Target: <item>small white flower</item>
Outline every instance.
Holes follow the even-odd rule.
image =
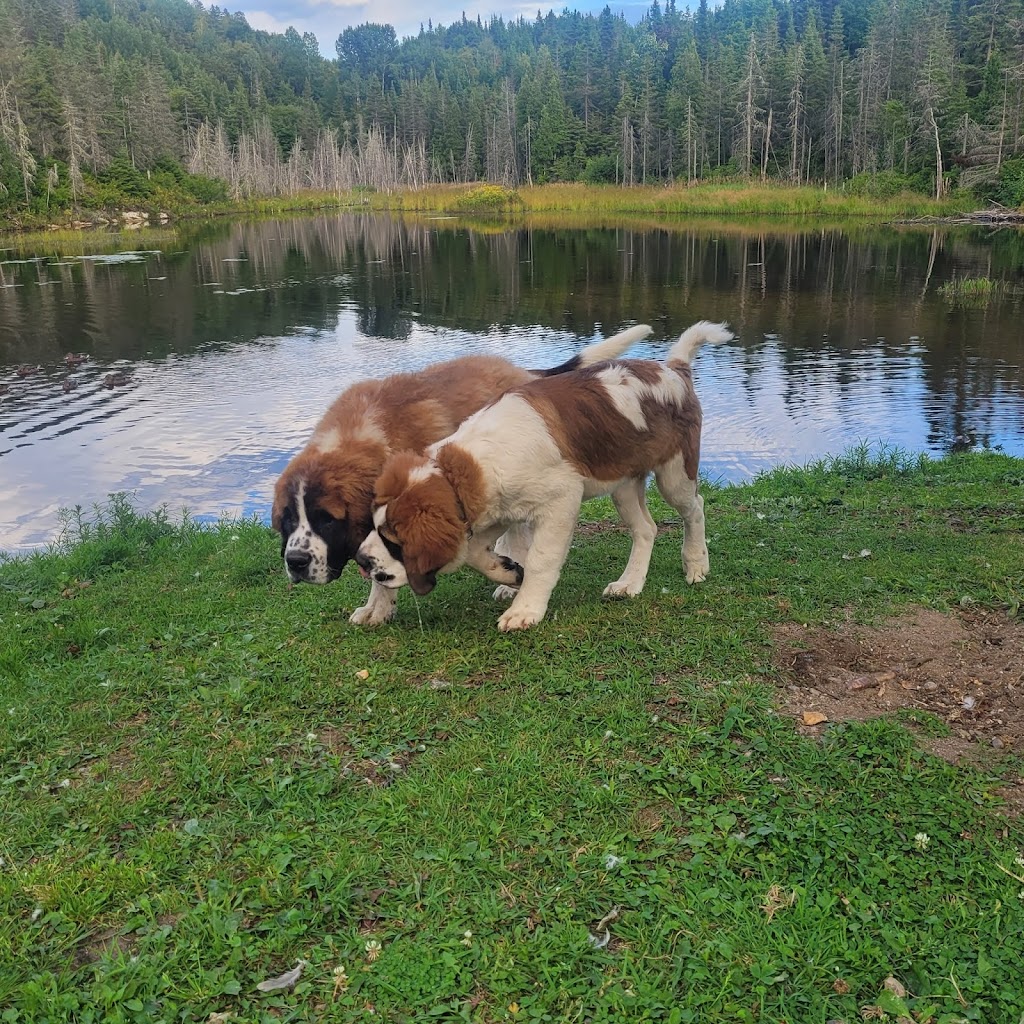
[[[1020,854],[1015,858],[1015,863],[1017,866],[1024,867],[1024,855]]]
[[[604,861],[605,870],[610,871],[618,867],[622,864],[622,858],[619,857],[613,854],[608,854]]]
[[[336,998],[347,990],[350,980],[348,976],[344,965],[339,965],[331,971],[334,978],[333,998]]]
[[[42,916],[43,912],[43,907],[36,907],[33,911],[30,918],[32,922],[36,921]]]
[[[317,734],[313,732],[307,732],[305,738],[308,743],[314,742],[317,738]]]
[[[366,941],[365,948],[366,957],[368,961],[373,962],[380,956],[382,947],[379,941],[373,939]]]
[[[466,930],[463,934],[463,938],[460,940],[463,945],[467,947],[472,947],[472,936],[473,934],[471,930]]]
[[[922,851],[926,850],[930,842],[930,838],[925,832],[920,832],[915,835],[914,840],[915,847],[919,850]]]
[[[71,786],[71,782],[69,778],[65,778],[58,784],[59,788],[68,788]]]
[[[603,738],[606,741],[614,737],[614,732],[609,729],[604,733]]]

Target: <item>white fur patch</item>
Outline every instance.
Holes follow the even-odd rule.
[[[614,364],[598,372],[598,376],[605,388],[616,410],[638,430],[645,431],[649,427],[641,406],[640,382],[627,371],[625,367]]]
[[[338,427],[332,427],[322,431],[315,433],[310,443],[312,447],[315,447],[322,452],[326,453],[334,450],[339,447],[341,436]]]
[[[408,584],[408,578],[404,565],[391,556],[375,528],[360,546],[357,553],[357,562],[365,568],[373,582],[388,590],[396,590]],[[386,515],[386,506],[383,506],[374,513],[375,523],[380,515],[379,527]]]
[[[312,529],[305,503],[305,481],[299,483],[295,501],[298,524],[289,536],[285,544],[284,555],[287,575],[292,582],[326,583],[330,581],[327,543]],[[292,568],[288,561],[289,555],[301,554],[309,555],[309,563],[301,568]]]
[[[440,471],[433,462],[427,462],[423,464],[413,467],[408,474],[408,486],[424,481],[432,477],[440,475]]]
[[[613,365],[599,371],[598,375],[616,410],[638,430],[645,431],[649,429],[642,402],[649,399],[663,405],[681,405],[687,400],[686,384],[674,373],[662,371],[655,383],[649,384],[634,376],[625,365]]]
[[[372,416],[366,416],[362,421],[345,430],[333,425],[316,431],[310,441],[310,445],[325,453],[338,449],[344,441],[354,442],[367,441],[378,443],[387,446],[387,437],[383,430]]]

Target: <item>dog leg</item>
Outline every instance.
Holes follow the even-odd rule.
[[[467,553],[466,562],[489,579],[500,584],[504,587],[511,589],[513,593],[521,584],[523,577],[523,569],[521,565],[507,556],[495,553],[492,548],[481,548],[475,549],[471,547]]]
[[[644,478],[634,478],[613,491],[611,497],[621,518],[632,534],[632,544],[627,564],[624,571],[618,580],[609,584],[604,591],[604,596],[619,597],[625,596],[632,597],[641,593],[646,580],[657,531],[656,526],[647,509]]]
[[[495,554],[504,555],[520,566],[524,565],[532,540],[532,529],[528,523],[515,523],[499,538],[495,545]],[[493,599],[497,601],[511,601],[516,597],[517,587],[509,585],[499,585],[493,593]]]
[[[709,573],[709,557],[706,544],[704,508],[703,498],[698,492],[698,480],[687,477],[682,457],[678,456],[657,469],[655,474],[658,487],[667,502],[678,510],[683,520],[684,528],[684,539],[682,547],[682,562],[688,584],[703,582]]]
[[[557,582],[571,544],[582,495],[582,488],[573,496],[575,500],[565,500],[545,510],[544,517],[535,524],[533,542],[525,559],[523,582],[511,605],[498,620],[498,627],[502,632],[529,628],[544,618],[551,594]]]
[[[349,620],[352,624],[364,626],[376,626],[390,621],[395,616],[397,597],[397,591],[388,589],[375,582],[371,582],[370,594],[366,605],[357,608],[350,616]]]

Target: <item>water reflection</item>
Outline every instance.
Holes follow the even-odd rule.
[[[0,398],[0,547],[15,548],[43,542],[54,533],[58,507],[101,500],[112,490],[135,490],[143,508],[164,502],[203,514],[267,512],[272,481],[336,392],[352,381],[471,352],[497,352],[531,366],[557,363],[588,340],[636,320],[653,323],[657,341],[638,350],[654,357],[695,318],[727,319],[740,336],[737,344],[701,354],[696,375],[707,413],[703,469],[712,477],[735,481],[778,462],[802,462],[865,440],[881,439],[919,451],[995,445],[1024,455],[1024,402],[1021,367],[1024,236],[1010,231],[877,229],[752,232],[734,224],[588,228],[473,229],[446,219],[407,222],[371,215],[334,216],[207,226],[163,250],[85,258],[0,259]],[[937,292],[941,283],[966,276],[988,276],[1013,288],[982,309],[951,305]],[[89,362],[67,366],[67,352],[89,353]],[[110,385],[109,374],[121,370],[129,381]]]

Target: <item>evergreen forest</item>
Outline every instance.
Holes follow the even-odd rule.
[[[958,188],[1016,208],[1024,199],[1024,0],[732,0],[689,10],[655,0],[636,25],[606,9],[595,15],[566,10],[530,19],[462,20],[447,26],[424,23],[416,35],[401,40],[390,25],[365,24],[340,31],[334,59],[323,58],[314,35],[253,30],[241,15],[186,0],[0,0],[0,215],[5,219],[138,204],[152,208],[314,191],[411,188],[438,182],[488,181],[513,186],[560,181],[638,185],[730,178],[842,187],[882,195],[907,189],[940,196]]]

